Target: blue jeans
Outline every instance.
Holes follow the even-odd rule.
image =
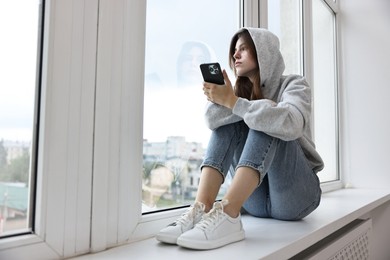
[[[250,129],[243,121],[223,126],[222,126],[213,131],[209,143],[205,158],[202,164],[201,168],[208,166],[218,170],[222,175],[224,179],[229,172],[234,176],[236,168],[246,166],[254,169],[258,171],[260,175],[260,184],[246,201],[243,206],[244,210],[251,215],[259,217],[269,217],[284,220],[298,220],[303,218],[317,208],[320,202],[321,192],[319,180],[317,176],[310,167],[298,141],[284,141],[266,134],[262,132]]]

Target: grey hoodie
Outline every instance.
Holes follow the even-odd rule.
[[[306,157],[315,173],[323,169],[324,164],[320,156],[316,151],[311,132],[311,90],[304,77],[297,75],[292,75],[284,76],[283,74],[285,67],[284,61],[279,49],[279,41],[277,37],[267,30],[259,28],[246,28],[250,34],[255,45],[259,64],[262,92],[264,99],[251,101],[243,98],[238,99],[233,109],[227,108],[211,102],[207,103],[205,117],[208,127],[212,130],[224,125],[244,120],[249,128],[262,132],[285,141],[298,140]]]

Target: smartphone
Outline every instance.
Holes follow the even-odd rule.
[[[219,63],[215,62],[216,63],[205,63],[200,65],[201,72],[203,76],[204,81],[207,82],[216,84],[220,85],[224,85],[225,84],[221,68]]]

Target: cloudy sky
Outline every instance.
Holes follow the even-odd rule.
[[[1,35],[0,48],[0,139],[10,140],[25,141],[31,140],[31,130],[34,106],[36,60],[37,40],[39,0],[11,0],[13,1],[0,0],[0,31]]]

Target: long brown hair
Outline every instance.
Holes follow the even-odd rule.
[[[253,100],[262,99],[263,97],[260,87],[260,69],[256,71],[253,84],[248,77],[237,76],[235,65],[235,60],[234,55],[237,42],[239,38],[242,38],[248,48],[250,53],[255,60],[257,65],[258,64],[256,48],[251,37],[249,33],[246,29],[242,29],[235,34],[232,38],[229,51],[229,63],[230,67],[234,72],[237,78],[235,83],[234,90],[235,94],[239,97],[245,98],[249,100]]]

